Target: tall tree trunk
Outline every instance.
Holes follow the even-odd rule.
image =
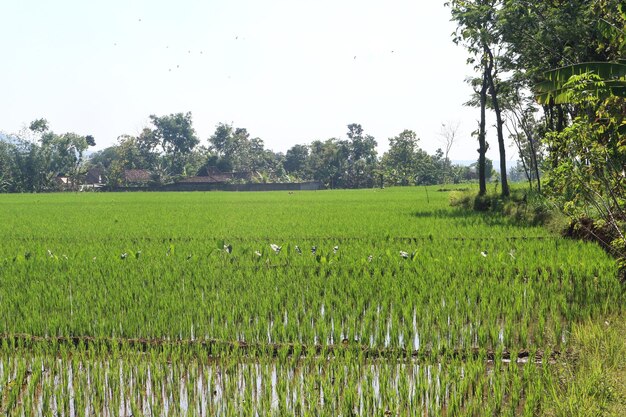
[[[563,108],[563,105],[558,105],[557,108],[557,118],[556,131],[561,133],[564,129],[566,125],[566,115]]]
[[[486,177],[485,173],[487,144],[486,143],[486,131],[485,127],[486,119],[486,108],[488,84],[487,77],[487,67],[485,64],[482,83],[480,94],[480,122],[478,139],[479,143],[479,147],[478,151],[479,155],[478,165],[479,185],[479,195],[482,196],[486,194]]]
[[[533,166],[537,182],[537,189],[539,194],[541,194],[541,182],[540,178],[536,152],[534,144],[534,138],[532,133],[528,127],[527,132],[527,136],[529,141],[531,152],[531,162]]]
[[[531,190],[532,190],[532,178],[533,172],[537,180],[537,187],[538,193],[541,193],[541,184],[537,160],[537,155],[534,142],[533,127],[529,124],[528,119],[522,107],[512,108],[512,113],[516,120],[518,125],[521,127],[529,143],[530,149],[530,154],[527,168],[520,141],[516,140],[518,147],[520,158],[523,164]],[[515,133],[517,134],[517,129]]]
[[[507,177],[506,166],[506,154],[503,131],[503,127],[502,112],[499,103],[498,96],[493,74],[494,64],[494,58],[492,52],[486,46],[485,48],[488,58],[488,63],[486,72],[489,85],[489,89],[496,118],[496,123],[500,160],[501,192],[502,197],[508,197],[510,193]]]
[[[531,166],[529,167],[526,162],[526,158],[523,156],[523,152],[522,145],[519,139],[518,133],[516,128],[515,130],[514,141],[518,149],[519,156],[524,170],[524,173],[529,183],[530,190],[532,191],[533,186],[531,168],[532,170],[532,158],[529,162]]]

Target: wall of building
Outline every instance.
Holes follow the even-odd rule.
[[[317,182],[307,182],[303,183],[258,183],[236,184],[221,184],[199,183],[181,183],[169,184],[161,186],[131,187],[116,187],[108,189],[111,191],[236,191],[240,192],[261,191],[293,191],[316,190],[321,189],[321,183]]]

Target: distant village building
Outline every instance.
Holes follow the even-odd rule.
[[[61,190],[65,190],[69,187],[70,183],[70,178],[64,174],[60,173],[54,177],[54,182],[56,186],[56,188]]]
[[[81,189],[95,189],[103,187],[105,184],[105,179],[103,170],[97,167],[93,167],[86,172],[84,183],[81,187]]]
[[[293,183],[263,183],[253,182],[252,173],[248,172],[229,172],[223,173],[213,168],[201,172],[205,175],[200,175],[182,178],[173,183],[163,184],[155,184],[153,180],[153,175],[149,170],[137,169],[124,170],[124,186],[113,189],[116,190],[135,190],[140,189],[154,191],[214,191],[218,190],[227,191],[274,191],[285,190],[289,191],[308,190],[317,190],[321,188],[321,183],[317,182]]]
[[[124,182],[131,185],[137,185],[146,184],[151,181],[151,173],[149,170],[141,169],[128,169],[124,171]]]
[[[207,170],[206,175],[193,176],[184,178],[178,181],[179,184],[224,184],[235,181],[251,181],[251,174],[246,172],[230,172],[222,173],[215,169]]]

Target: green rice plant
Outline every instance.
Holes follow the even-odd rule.
[[[539,413],[548,391],[558,382],[550,378],[551,364],[514,366],[498,364],[506,350],[513,355],[522,349],[567,352],[570,330],[576,323],[623,311],[624,293],[615,279],[616,265],[593,244],[562,240],[542,229],[511,224],[507,219],[462,213],[448,207],[446,195],[434,192],[429,205],[421,205],[423,190],[408,188],[375,193],[366,190],[351,192],[303,193],[288,198],[280,193],[258,194],[200,193],[196,194],[0,196],[0,213],[6,221],[0,228],[0,334],[0,404],[5,407],[12,394],[11,411],[27,413],[40,406],[43,415],[83,408],[94,414],[167,413],[249,415],[261,409],[260,414],[336,415],[340,414],[381,415],[386,411],[405,415],[481,415],[488,411],[514,415]],[[39,357],[50,369],[22,380],[24,392],[6,388],[25,369],[35,369]],[[93,213],[88,220],[83,214],[86,203]]]

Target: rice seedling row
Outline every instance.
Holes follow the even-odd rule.
[[[404,361],[367,361],[348,355],[339,360],[321,358],[275,359],[260,357],[253,360],[235,355],[218,360],[187,355],[176,351],[145,356],[124,350],[106,354],[78,349],[51,356],[47,351],[19,351],[19,355],[3,355],[0,359],[0,376],[3,411],[10,409],[13,415],[105,415],[109,416],[140,415],[369,415],[484,415],[485,409],[496,415],[536,415],[541,409],[541,401],[546,396],[545,387],[554,382],[547,366],[531,363],[516,365],[499,361],[489,363],[482,358],[460,361],[453,358],[438,362]]]

